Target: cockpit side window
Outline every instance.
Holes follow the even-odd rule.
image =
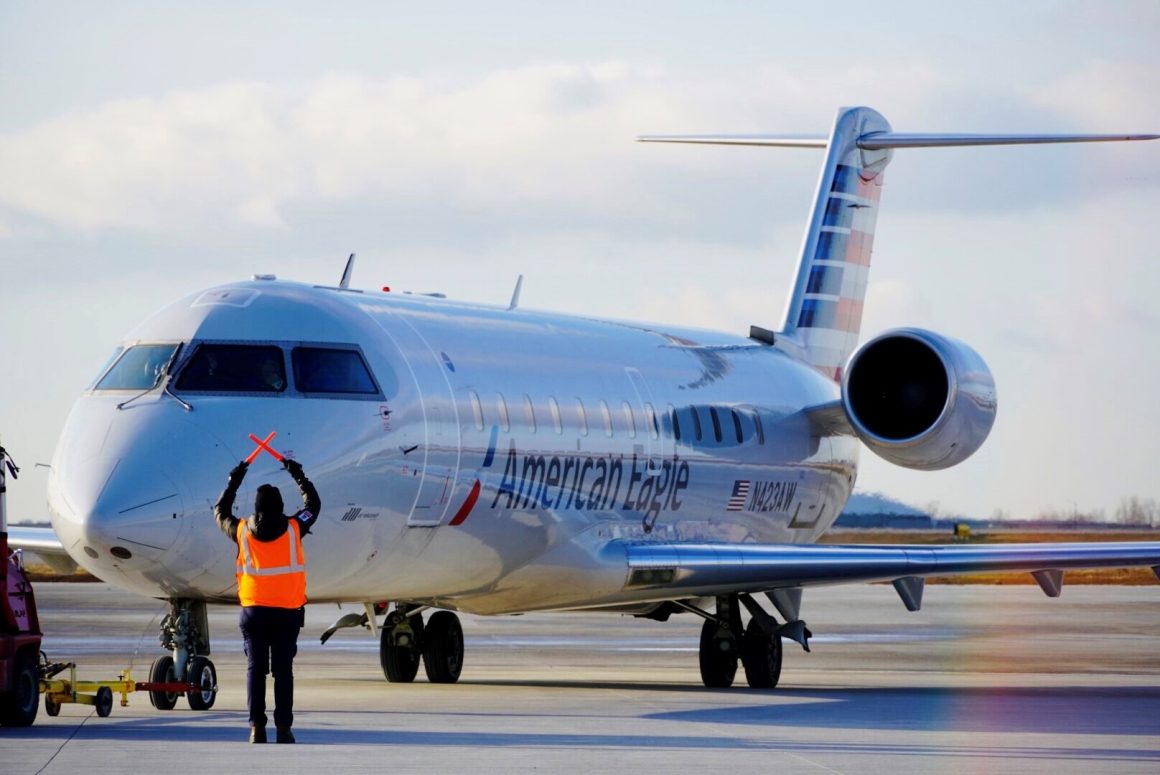
[[[296,388],[303,393],[362,394],[377,395],[379,390],[363,358],[357,350],[340,348],[299,346],[292,350],[292,361]]]
[[[178,345],[174,343],[166,344],[141,344],[127,348],[96,384],[95,390],[146,390],[158,384]]]
[[[280,393],[286,390],[287,382],[282,348],[272,345],[213,344],[200,344],[182,370],[175,385],[176,390],[241,393]]]

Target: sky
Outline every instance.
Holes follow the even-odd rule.
[[[174,298],[261,272],[308,282],[336,283],[348,252],[358,252],[354,285],[443,292],[454,298],[506,304],[518,273],[525,275],[521,306],[746,333],[750,324],[778,327],[822,157],[813,150],[642,145],[632,141],[641,133],[827,133],[838,105],[869,104],[901,131],[1160,132],[1160,5],[1155,2],[802,3],[684,2],[296,3],[7,2],[0,7],[0,439],[24,470],[7,492],[11,520],[43,520],[47,463],[71,405],[128,330]],[[1116,145],[898,151],[887,171],[862,329],[864,337],[895,326],[921,326],[967,341],[988,361],[997,382],[1000,414],[985,447],[955,469],[933,473],[897,469],[864,450],[858,486],[947,514],[1026,516],[1114,511],[1125,496],[1160,499],[1160,413],[1159,262],[1160,141]]]

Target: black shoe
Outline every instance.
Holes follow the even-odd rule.
[[[295,738],[291,731],[290,727],[278,727],[276,734],[276,743],[292,744],[296,742]]]
[[[253,744],[263,744],[267,743],[266,727],[259,727],[255,726],[250,728],[250,735],[249,742]]]

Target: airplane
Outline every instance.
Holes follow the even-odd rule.
[[[989,135],[896,133],[874,109],[842,107],[828,136],[644,136],[649,141],[817,148],[825,155],[783,320],[776,331],[754,325],[746,335],[534,311],[519,306],[520,284],[507,305],[487,305],[426,295],[351,288],[352,255],[336,287],[287,282],[266,274],[190,294],[132,329],[72,408],[52,460],[47,490],[52,529],[13,528],[12,542],[62,565],[77,564],[108,583],[169,603],[151,681],[189,681],[191,708],[211,707],[217,690],[206,613],[207,604],[236,604],[235,553],[214,522],[212,508],[232,467],[252,450],[259,452],[238,498],[245,505],[261,482],[292,483],[267,449],[300,461],[322,495],[322,514],[306,544],[310,602],[362,604],[330,628],[364,625],[379,637],[381,667],[388,681],[413,682],[421,662],[430,682],[455,683],[465,658],[459,613],[497,615],[552,611],[598,611],[664,620],[677,613],[701,617],[700,678],[707,687],[733,686],[739,665],[750,688],[778,685],[785,640],[808,649],[811,632],[802,618],[802,591],[818,585],[890,581],[908,610],[920,609],[925,577],[1007,570],[1028,571],[1050,597],[1060,595],[1064,571],[1075,568],[1149,566],[1160,576],[1160,542],[910,546],[816,545],[852,494],[861,445],[896,465],[928,471],[953,466],[973,454],[987,438],[998,411],[994,379],[979,353],[957,339],[915,327],[891,330],[857,343],[884,170],[898,148],[1156,139],[1158,135]],[[153,705],[171,710],[179,696],[156,692]]]

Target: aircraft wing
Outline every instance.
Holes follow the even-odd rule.
[[[69,556],[59,538],[51,528],[9,526],[9,547],[33,552],[56,572],[67,575],[74,573],[78,567],[75,561]]]
[[[1064,570],[1087,568],[1149,566],[1160,578],[1160,542],[1118,542],[963,545],[821,545],[694,543],[622,543],[628,565],[628,588],[657,588],[698,597],[740,592],[759,592],[826,584],[883,581],[892,581],[909,609],[916,610],[921,603],[922,582],[925,577],[1005,571],[1029,571],[1049,596],[1059,596]]]

